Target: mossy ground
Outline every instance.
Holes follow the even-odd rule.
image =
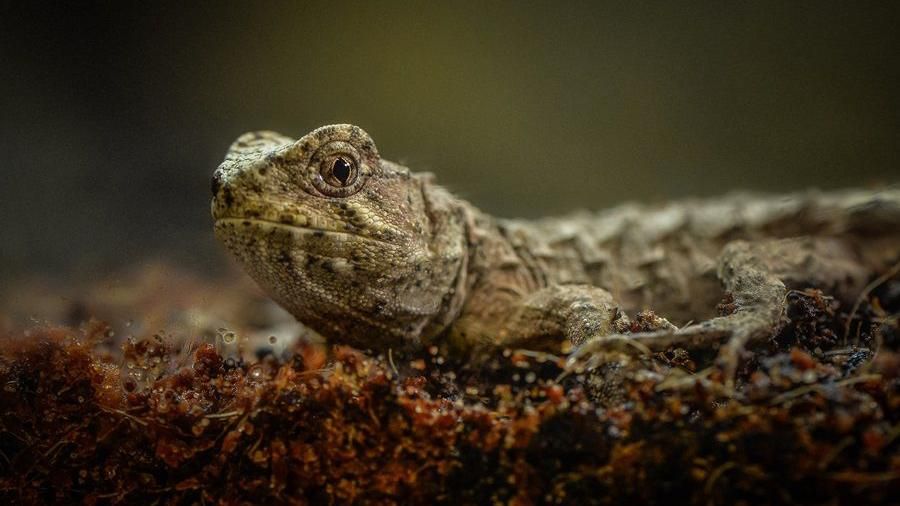
[[[900,280],[883,282],[854,308],[814,291],[791,292],[784,326],[766,348],[749,351],[733,392],[707,357],[689,356],[678,350],[625,364],[619,403],[593,403],[573,376],[560,379],[562,358],[509,351],[477,369],[452,363],[435,348],[413,357],[372,357],[354,350],[299,343],[278,360],[270,354],[254,361],[229,359],[212,342],[180,343],[160,335],[119,341],[96,319],[77,327],[37,326],[5,335],[0,354],[0,502],[32,504],[73,503],[185,504],[292,503],[426,504],[439,503],[693,504],[892,503],[900,496],[900,294]]]

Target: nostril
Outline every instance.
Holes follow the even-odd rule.
[[[221,188],[222,184],[221,172],[218,170],[216,170],[213,175],[211,181],[211,191],[214,198],[218,193]]]

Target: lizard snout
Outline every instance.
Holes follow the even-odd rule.
[[[221,169],[216,169],[213,174],[211,181],[211,192],[213,197],[216,197],[223,184],[222,179],[222,173]]]

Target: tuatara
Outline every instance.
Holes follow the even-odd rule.
[[[216,235],[262,287],[299,320],[334,342],[376,351],[399,350],[439,344],[463,357],[489,354],[503,347],[564,351],[574,347],[581,356],[622,341],[651,350],[723,347],[719,357],[733,370],[742,347],[771,336],[780,322],[788,289],[815,286],[852,300],[868,282],[900,259],[900,189],[811,192],[781,196],[734,194],[715,199],[682,201],[659,206],[628,204],[602,211],[531,221],[495,219],[435,184],[430,174],[420,174],[380,157],[373,140],[359,127],[348,125],[323,126],[297,140],[267,130],[239,136],[212,178],[212,209]],[[635,333],[627,315],[649,307],[662,317]],[[716,303],[728,296],[728,314],[716,316]]]

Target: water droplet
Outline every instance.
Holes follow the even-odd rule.
[[[274,336],[269,336],[268,340],[270,344],[274,345],[275,344],[277,343],[277,337],[273,335]]]
[[[222,339],[225,344],[230,344],[234,342],[236,337],[235,333],[230,331],[229,331],[222,334]]]

